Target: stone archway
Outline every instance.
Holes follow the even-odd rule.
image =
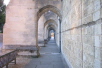
[[[47,20],[44,24],[44,39],[47,39],[48,38],[47,34],[48,30],[47,32],[49,25],[52,25],[56,27],[57,29],[58,25],[57,22],[55,20],[51,19]]]
[[[49,27],[48,30],[48,41],[51,40],[55,40],[55,35],[56,31],[55,28],[51,27]]]
[[[61,13],[59,9],[57,7],[50,5],[46,5],[48,6],[45,6],[38,11],[37,13],[37,17],[38,19],[36,20],[40,20],[39,19],[42,15],[43,14],[46,12],[51,11],[55,13],[59,16],[60,19],[62,19]]]
[[[47,39],[49,39],[49,34],[50,30],[54,30],[56,34],[57,29],[56,31],[56,27],[57,28],[55,25],[51,24],[47,26],[47,33],[48,31],[47,35]]]
[[[57,27],[58,25],[55,20],[51,19],[47,20],[44,24],[44,27],[48,24],[52,23],[56,25]]]
[[[47,6],[42,7],[44,8],[39,9],[39,11],[37,13],[37,17],[36,30],[36,44],[38,47],[38,23],[39,19],[42,15],[43,14],[46,12],[51,11],[55,13],[60,19],[61,21],[62,18],[60,10],[56,7],[51,5],[47,5]]]

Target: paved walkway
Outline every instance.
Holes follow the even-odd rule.
[[[42,56],[38,58],[34,58],[34,59],[29,62],[31,63],[29,63],[24,67],[27,68],[68,68],[63,62],[61,55],[59,52],[58,47],[56,45],[54,41],[50,41],[46,46],[47,47],[42,47],[40,51],[41,55]]]
[[[13,65],[9,65],[9,68],[68,68],[66,64],[62,62],[64,61],[63,60],[61,54],[60,54],[57,46],[54,41],[49,41],[47,45],[45,46],[47,47],[41,47],[40,51],[41,55],[39,58],[29,58],[31,59],[27,58],[23,58],[25,57],[21,58],[19,58],[21,57],[17,58],[17,64],[15,65],[11,64]]]

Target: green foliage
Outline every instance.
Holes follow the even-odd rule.
[[[0,24],[4,24],[5,22],[5,14],[1,13],[3,14],[0,14]]]
[[[3,26],[5,23],[5,7],[7,6],[4,6],[0,9],[3,11],[0,11],[0,32],[3,32]]]

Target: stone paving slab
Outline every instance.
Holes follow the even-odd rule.
[[[53,65],[40,65],[35,68],[53,68]]]

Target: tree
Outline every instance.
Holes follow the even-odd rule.
[[[3,0],[0,0],[0,8],[3,4]]]
[[[5,23],[5,7],[7,6],[3,5],[3,0],[0,0],[0,32],[3,32],[3,26]]]

